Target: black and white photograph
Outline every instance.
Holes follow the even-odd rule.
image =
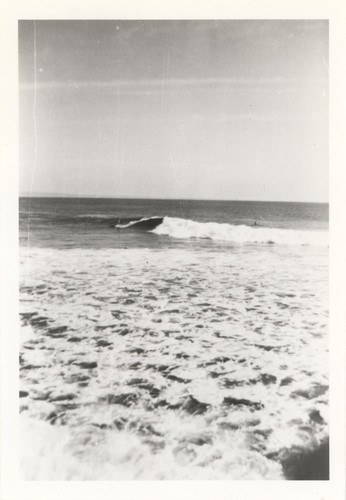
[[[18,295],[13,295],[18,334],[15,395],[18,480],[26,484],[42,482],[120,484],[223,482],[251,484],[320,484],[321,493],[331,480],[331,446],[335,446],[333,372],[331,325],[335,325],[331,286],[330,193],[330,63],[331,21],[324,17],[278,18],[205,18],[89,17],[75,13],[69,18],[22,16],[17,20],[18,177],[15,221],[18,249],[12,253],[17,266],[12,276]]]
[[[323,20],[93,21],[23,21],[19,22],[20,297],[21,335],[20,366],[20,405],[23,449],[21,464],[25,479],[55,480],[182,479],[328,479],[328,22]]]

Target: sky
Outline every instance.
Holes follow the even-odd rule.
[[[328,22],[323,20],[185,21],[19,21],[19,193],[118,197],[328,202]]]

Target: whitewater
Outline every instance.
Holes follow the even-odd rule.
[[[195,238],[204,239],[208,239],[221,242],[227,242],[240,245],[246,244],[261,243],[287,245],[307,245],[328,247],[328,234],[324,231],[299,230],[264,227],[259,227],[257,220],[252,227],[247,225],[234,225],[225,223],[207,222],[199,222],[191,220],[179,218],[153,216],[146,218],[136,219],[124,224],[120,223],[116,224],[115,228],[122,230],[138,230],[147,231],[159,235],[169,236],[173,238],[186,239]]]
[[[299,245],[328,246],[328,234],[323,231],[309,231],[285,229],[242,225],[223,224],[212,222],[199,222],[178,218],[165,217],[162,219],[156,217],[148,219],[144,219],[132,222],[124,226],[116,226],[119,227],[128,228],[140,225],[144,222],[162,220],[162,222],[151,231],[158,235],[166,235],[175,238],[198,238],[229,242],[236,244],[241,244],[264,243],[286,245]]]
[[[256,228],[192,222],[175,218],[166,218],[153,230],[152,237],[184,238],[186,248],[71,249],[21,248],[21,295],[22,345],[20,354],[22,447],[21,468],[23,478],[47,480],[196,479],[283,479],[288,476],[286,465],[294,454],[316,449],[328,440],[328,294],[327,249],[319,244],[319,235],[294,232],[294,236],[286,236],[287,230]],[[222,237],[225,242],[236,242],[240,245],[208,247],[189,246],[190,239],[209,238],[214,245]]]

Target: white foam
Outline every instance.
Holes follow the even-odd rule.
[[[242,436],[234,434],[233,439],[219,440],[213,448],[207,444],[198,447],[198,454],[194,446],[189,444],[200,438],[207,437],[207,433],[195,432],[195,424],[180,430],[180,439],[174,448],[164,448],[153,454],[148,446],[131,432],[107,431],[103,432],[90,427],[82,431],[64,426],[51,426],[45,422],[23,417],[21,423],[21,441],[22,445],[21,466],[21,475],[27,480],[123,480],[146,479],[158,480],[189,479],[282,479],[282,470],[280,465],[245,447]]]
[[[231,252],[213,252],[209,250],[87,249],[56,250],[50,249],[22,249],[22,262],[28,262],[21,295],[24,312],[47,318],[50,328],[66,325],[68,329],[61,337],[48,335],[45,328],[23,329],[21,388],[29,393],[22,399],[25,434],[33,443],[23,441],[23,464],[26,479],[248,479],[281,478],[280,465],[267,459],[265,455],[292,446],[308,447],[328,436],[328,391],[327,289],[328,285],[327,252],[325,248],[263,247],[240,247]],[[135,400],[132,406],[107,403],[107,397],[131,394]],[[79,362],[97,362],[97,369],[81,369]],[[245,404],[224,404],[224,398],[245,400]],[[111,343],[110,347],[97,347],[99,339]],[[43,422],[56,413],[56,425]],[[196,415],[183,404],[198,405]],[[145,426],[151,426],[157,433],[147,432]],[[114,425],[118,420],[125,422],[124,427]],[[70,342],[72,336],[81,341]],[[151,387],[159,393],[150,394]],[[36,287],[46,285],[46,291]]]
[[[186,219],[165,217],[162,224],[150,232],[160,235],[167,235],[176,238],[201,238],[229,242],[240,245],[258,243],[275,243],[281,245],[299,245],[328,246],[328,234],[323,231],[309,231],[261,227],[252,227],[244,225],[233,225],[224,223],[206,222],[198,222]]]

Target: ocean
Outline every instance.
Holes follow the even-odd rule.
[[[54,480],[213,479],[328,479],[328,431],[328,205],[307,203],[61,198],[20,198],[20,291],[21,345],[20,352],[21,470],[24,479]],[[319,465],[310,466],[320,456]]]

